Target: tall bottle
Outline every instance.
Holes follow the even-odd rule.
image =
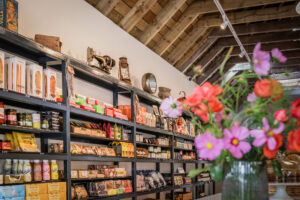
[[[51,180],[58,180],[58,166],[56,162],[56,160],[51,160]]]
[[[42,169],[41,165],[40,160],[34,160],[34,169],[33,167],[34,173],[34,181],[42,181]]]
[[[44,181],[49,180],[50,180],[50,168],[48,160],[43,160],[43,167],[42,165],[43,171],[43,179]]]
[[[24,180],[26,182],[31,182],[32,180],[32,168],[30,163],[29,160],[24,160],[23,168]]]
[[[19,161],[17,169],[17,173],[20,174],[18,175],[23,174],[23,170],[24,160],[19,160]]]
[[[18,173],[16,172],[18,172],[17,168],[18,170],[18,161],[19,160],[15,159],[13,160],[12,173],[12,174],[17,175]]]
[[[10,175],[12,170],[11,159],[6,159],[4,167],[4,175]]]

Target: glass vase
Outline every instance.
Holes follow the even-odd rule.
[[[263,162],[261,162],[233,161],[232,163],[226,162],[223,168],[223,175],[222,196],[222,200],[268,200],[269,196],[268,195],[268,186],[267,171],[266,164]]]

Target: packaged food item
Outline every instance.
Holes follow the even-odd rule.
[[[12,174],[16,175],[17,173],[18,164],[18,160],[17,159],[13,159],[12,173]]]
[[[34,178],[33,176],[34,181],[42,181],[42,169],[41,164],[39,160],[34,160],[34,169],[33,167],[34,173]]]
[[[11,143],[10,140],[0,140],[0,150],[3,151],[11,151],[12,149]]]
[[[1,21],[0,26],[1,26],[15,32],[18,32],[18,2],[14,0],[1,0],[0,3]]]
[[[31,96],[42,98],[43,96],[43,67],[36,64],[28,64],[26,70],[27,77],[26,88],[26,93]]]
[[[71,179],[78,179],[78,170],[71,170]]]
[[[89,196],[88,195],[86,188],[85,189],[84,185],[80,184],[76,185],[75,186],[75,194],[77,199],[85,199]]]
[[[120,126],[119,128],[117,124],[115,124],[114,127],[115,134],[115,138],[116,140],[120,140],[122,139],[121,135],[122,137],[121,132]]]
[[[50,180],[50,168],[48,160],[43,160],[43,167],[42,165],[43,171],[43,179],[44,181],[49,180]]]
[[[51,160],[51,180],[58,180],[58,166],[56,162],[56,160]]]
[[[4,52],[0,51],[0,88],[4,89],[5,87],[6,89],[5,78],[6,74],[5,61],[5,56]]]
[[[5,109],[6,120],[6,124],[11,125],[15,125],[16,127],[17,123],[17,111],[14,109]]]
[[[13,132],[13,136],[17,138],[17,142],[23,152],[39,152],[39,150],[36,144],[35,138],[34,134],[28,134]]]
[[[41,128],[40,123],[40,113],[32,113],[32,127],[35,128],[40,129]]]
[[[82,179],[88,178],[88,171],[86,170],[78,170],[78,176],[81,180]]]
[[[24,177],[24,181],[26,182],[30,182],[32,181],[32,177],[31,173],[32,175],[32,170],[31,165],[29,161],[30,160],[24,160],[23,171]]]
[[[55,101],[56,101],[56,87],[57,81],[56,72],[53,70],[49,68],[48,68],[44,70],[44,89],[43,93],[44,93],[43,97],[48,100]]]
[[[5,114],[4,105],[1,101],[0,104],[0,124],[4,124],[5,122]],[[0,72],[0,77],[1,75],[1,70]]]
[[[10,175],[12,170],[12,168],[11,159],[7,159],[5,160],[4,169],[4,174],[6,175]]]
[[[8,84],[7,85],[7,89],[13,91],[25,94],[26,90],[25,89],[26,87],[25,82],[26,84],[25,76],[26,78],[25,72],[26,74],[26,65],[25,60],[22,59],[15,56],[9,58],[7,58],[5,62],[6,62],[7,76],[7,80]]]
[[[30,113],[26,113],[25,116],[25,126],[28,127],[32,127],[32,114]]]

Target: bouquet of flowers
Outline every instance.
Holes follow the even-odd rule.
[[[196,125],[198,134],[195,139],[195,145],[199,158],[211,161],[211,165],[207,167],[190,171],[189,176],[194,177],[203,171],[210,170],[211,177],[216,181],[222,180],[222,166],[225,161],[230,162],[237,160],[250,161],[261,161],[272,160],[272,164],[274,171],[278,176],[281,172],[281,168],[279,162],[275,159],[278,152],[282,152],[287,150],[300,152],[300,99],[293,100],[292,104],[285,93],[282,84],[276,80],[271,78],[270,71],[272,63],[278,62],[283,63],[288,59],[276,48],[271,51],[271,53],[261,50],[261,45],[259,42],[255,47],[250,69],[236,75],[226,82],[224,76],[223,69],[230,55],[232,48],[229,51],[220,67],[220,73],[223,79],[221,85],[213,85],[208,82],[194,88],[194,93],[188,96],[182,103],[171,97],[164,100],[161,105],[164,114],[172,118],[180,117],[183,109],[188,110],[192,118],[192,123]]]

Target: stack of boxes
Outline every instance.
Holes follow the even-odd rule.
[[[0,199],[3,200],[3,199],[8,200],[25,200],[25,189],[24,185],[17,185],[13,186],[1,186],[0,189]]]
[[[52,182],[54,183],[50,183],[30,184],[26,184],[25,186],[26,196],[26,200],[66,200],[66,182]]]

